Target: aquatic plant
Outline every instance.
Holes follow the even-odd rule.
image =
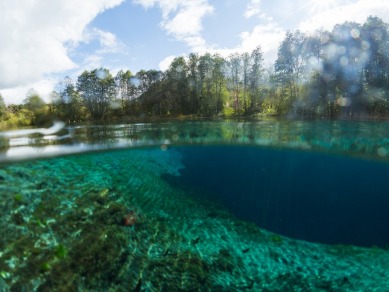
[[[55,256],[59,259],[63,259],[67,256],[68,252],[68,250],[61,244],[59,244],[55,249]]]

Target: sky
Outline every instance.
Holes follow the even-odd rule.
[[[250,52],[259,45],[264,53],[265,64],[270,67],[276,58],[278,46],[288,30],[294,31],[298,29],[309,34],[317,29],[331,30],[335,24],[351,21],[363,23],[369,15],[378,16],[389,24],[389,0],[207,0],[28,0],[0,0],[0,92],[6,103],[22,103],[29,89],[33,89],[50,103],[50,93],[58,82],[67,75],[75,80],[82,71],[103,67],[108,68],[114,76],[120,69],[129,70],[134,74],[142,69],[166,70],[174,57],[188,55],[192,52],[205,53],[219,53],[226,56],[234,52]]]

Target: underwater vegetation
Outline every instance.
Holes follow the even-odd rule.
[[[365,248],[348,245],[326,245],[296,240],[261,229],[255,224],[237,219],[218,203],[206,199],[207,193],[197,194],[162,179],[167,175],[179,178],[183,166],[181,153],[173,149],[162,151],[158,148],[109,151],[8,164],[0,167],[0,283],[0,291],[280,291],[389,291],[389,251],[379,248]]]

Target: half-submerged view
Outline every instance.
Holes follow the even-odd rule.
[[[378,291],[389,291],[389,1],[309,1],[217,1],[212,0],[174,1],[126,0],[80,1],[71,0],[43,3],[37,0],[6,3],[0,2],[0,34],[4,41],[0,55],[0,291]]]

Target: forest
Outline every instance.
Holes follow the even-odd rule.
[[[341,118],[345,119],[386,118],[389,112],[389,26],[378,17],[370,16],[363,24],[351,22],[336,25],[331,31],[320,30],[312,34],[306,34],[300,31],[288,31],[278,48],[277,57],[272,67],[266,66],[260,45],[250,53],[234,53],[227,57],[208,53],[201,54],[195,53],[175,58],[168,69],[164,72],[156,70],[142,70],[134,74],[129,71],[120,71],[114,76],[107,68],[97,68],[89,71],[85,70],[75,81],[68,77],[60,80],[51,95],[51,102],[46,103],[32,88],[27,94],[23,104],[13,104],[6,106],[0,93],[0,127],[5,128],[47,124],[56,118],[71,123],[90,121],[124,121],[136,119],[190,117],[249,117],[288,116],[298,118]]]

